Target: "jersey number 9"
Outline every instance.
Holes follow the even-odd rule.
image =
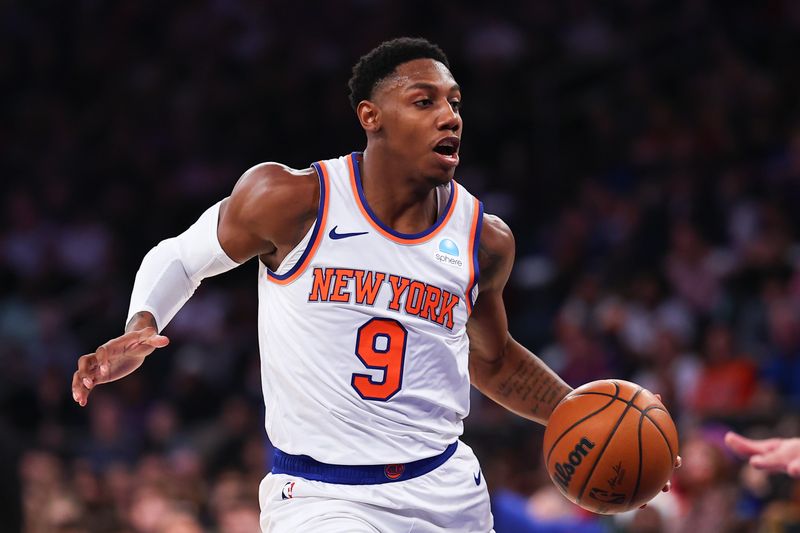
[[[351,384],[361,397],[367,400],[387,401],[401,389],[406,346],[408,333],[404,326],[396,320],[384,318],[372,318],[358,329],[356,341],[355,355],[359,358],[366,368],[383,371],[383,378],[379,381],[366,374],[353,373]]]

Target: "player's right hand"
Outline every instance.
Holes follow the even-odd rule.
[[[74,400],[82,406],[86,405],[90,393],[96,385],[114,381],[126,376],[141,366],[145,358],[157,348],[161,348],[169,344],[169,339],[165,336],[159,335],[155,327],[146,327],[142,329],[131,331],[109,341],[97,348],[95,352],[84,355],[79,358],[77,371],[73,374],[72,387],[72,393]]]

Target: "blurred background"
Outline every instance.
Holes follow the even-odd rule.
[[[509,223],[517,238],[517,261],[506,295],[512,333],[574,385],[607,376],[633,380],[661,394],[679,426],[684,467],[676,473],[672,493],[658,497],[646,510],[606,519],[583,512],[559,496],[541,467],[541,427],[507,413],[475,392],[464,439],[476,449],[491,489],[498,533],[566,531],[674,532],[799,531],[800,483],[752,470],[725,451],[720,438],[729,427],[751,436],[800,435],[800,68],[800,3],[789,0],[738,2],[631,0],[598,3],[587,0],[480,2],[357,0],[330,2],[211,0],[181,2],[76,0],[72,2],[3,2],[0,6],[0,189],[2,196],[0,235],[0,491],[1,531],[79,533],[244,532],[257,530],[257,484],[269,467],[270,449],[263,428],[256,332],[256,263],[207,281],[166,330],[173,344],[152,356],[137,374],[97,390],[86,410],[74,405],[69,388],[77,357],[122,332],[133,278],[143,255],[160,240],[183,230],[209,205],[226,195],[247,167],[271,159],[297,167],[364,148],[365,140],[347,100],[346,82],[358,57],[388,37],[425,36],[444,47],[463,91],[465,128],[457,179]]]

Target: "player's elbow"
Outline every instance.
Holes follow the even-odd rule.
[[[508,360],[508,356],[510,345],[512,341],[511,336],[507,334],[505,342],[499,343],[494,349],[488,350],[478,348],[470,350],[469,363],[469,367],[471,383],[477,388],[482,391],[490,386],[502,372],[501,372]]]

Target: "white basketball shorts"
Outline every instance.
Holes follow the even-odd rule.
[[[343,484],[312,480],[284,473],[269,473],[260,483],[261,527],[263,533],[432,533],[436,532],[481,533],[494,532],[488,492],[478,461],[470,447],[458,441],[454,452],[445,462],[429,472],[406,480],[374,484]],[[395,472],[387,469],[387,476]]]

